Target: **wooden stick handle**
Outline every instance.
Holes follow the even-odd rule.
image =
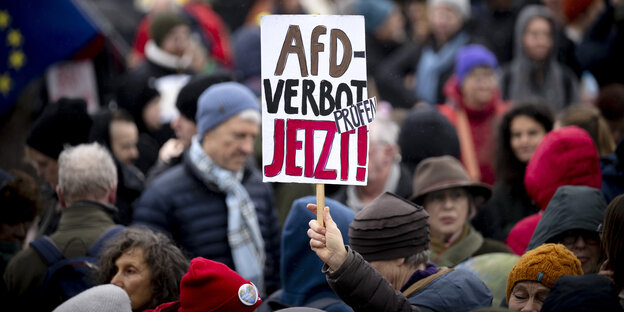
[[[319,225],[324,226],[323,217],[323,213],[325,205],[325,199],[324,184],[316,184],[316,192],[317,212],[317,221],[321,224]]]

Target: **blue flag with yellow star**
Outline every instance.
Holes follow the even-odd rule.
[[[86,46],[98,33],[98,29],[74,4],[71,0],[9,0],[0,2],[0,115],[10,108],[23,88],[33,79],[43,74],[48,67],[56,62],[72,58],[80,49]]]

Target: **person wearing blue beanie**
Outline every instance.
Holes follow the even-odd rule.
[[[191,144],[183,156],[182,163],[160,174],[143,193],[136,206],[133,217],[134,223],[148,226],[170,235],[188,254],[190,258],[202,257],[223,263],[234,270],[245,279],[252,281],[259,291],[261,297],[278,289],[280,285],[279,279],[280,229],[272,190],[269,185],[262,183],[262,175],[249,160],[254,150],[254,142],[258,134],[261,119],[258,100],[248,88],[237,82],[221,82],[211,86],[202,92],[197,101],[196,121],[197,133],[191,140]]]

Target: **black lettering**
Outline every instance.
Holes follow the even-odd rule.
[[[292,107],[291,105],[291,101],[292,97],[297,95],[297,90],[292,88],[299,85],[299,80],[297,79],[287,79],[286,82],[286,87],[284,96],[285,104],[285,113],[288,114],[295,114],[299,113],[297,107]]]
[[[309,100],[312,111],[315,116],[319,116],[319,109],[313,94],[315,87],[314,81],[308,79],[304,79],[303,81],[302,102],[302,106],[301,108],[303,116],[307,114],[307,104]]]
[[[275,93],[272,93],[271,83],[269,79],[264,79],[263,84],[264,84],[265,98],[267,105],[267,109],[268,113],[275,114],[278,110],[284,84],[284,80],[281,79],[278,81]]]

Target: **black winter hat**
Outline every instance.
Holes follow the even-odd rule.
[[[413,109],[405,120],[401,128],[398,140],[398,144],[401,151],[402,161],[408,168],[413,173],[417,165],[423,160],[430,157],[449,155],[459,159],[460,155],[460,149],[459,140],[455,129],[448,119],[438,112],[436,109],[428,107],[418,107]]]
[[[192,78],[179,92],[176,101],[176,106],[180,113],[186,118],[194,122],[195,122],[195,118],[197,109],[197,103],[199,98],[203,91],[214,84],[233,80],[228,73],[216,73],[209,75],[199,75]]]
[[[57,101],[48,105],[44,110],[42,114],[35,122],[31,129],[26,141],[27,145],[32,148],[56,160],[66,144],[72,146],[88,142],[89,133],[92,123],[92,118],[87,114],[86,103],[83,99],[74,99],[62,98]]]

